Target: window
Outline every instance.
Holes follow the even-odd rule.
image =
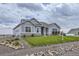
[[[79,36],[79,31],[78,34]]]
[[[58,31],[56,30],[58,29],[53,29],[54,32]]]
[[[37,28],[37,32],[39,32],[39,28]]]
[[[57,35],[58,34],[57,29],[52,29],[52,33],[53,35]]]
[[[31,27],[26,27],[26,31],[25,29],[26,32],[31,32]]]

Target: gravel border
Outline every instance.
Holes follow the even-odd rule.
[[[2,56],[79,56],[79,41],[75,41],[77,42],[71,42],[60,44],[56,44],[48,46],[37,47],[27,48],[27,47],[23,49],[16,50],[9,48],[4,48],[3,45],[0,49],[0,52],[2,47],[3,47],[3,51],[2,49],[3,52],[1,53],[0,54]],[[6,51],[4,51],[4,50],[5,50]]]

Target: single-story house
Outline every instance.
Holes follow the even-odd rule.
[[[73,28],[75,29],[71,29],[68,33],[69,34],[73,34],[75,36],[79,36],[79,28]]]
[[[29,35],[34,35],[32,34],[37,35],[59,35],[60,33],[60,28],[61,30],[60,26],[55,23],[48,24],[44,22],[39,22],[37,19],[33,18],[29,20],[23,19],[21,20],[20,24],[19,24],[15,27],[13,28],[13,32],[15,36]]]

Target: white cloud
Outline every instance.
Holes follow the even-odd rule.
[[[9,3],[11,4],[0,4],[0,25],[1,27],[0,28],[2,29],[6,28],[4,29],[9,28],[11,28],[11,30],[14,26],[15,28],[15,25],[19,23],[22,18],[34,17],[38,19],[40,21],[50,22],[49,23],[55,22],[60,25],[66,32],[69,30],[65,30],[67,28],[68,29],[76,27],[79,27],[79,23],[78,25],[79,19],[79,4],[70,4],[66,3],[68,4],[61,3],[63,4],[59,3],[55,3],[51,4],[47,3],[48,4],[41,4],[43,3],[39,4],[13,4]]]

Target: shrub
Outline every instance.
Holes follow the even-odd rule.
[[[27,37],[25,36],[27,35],[22,35],[23,38]]]
[[[34,34],[32,34],[31,37],[34,37]]]
[[[18,46],[20,45],[20,43],[16,41],[16,42],[13,43],[13,45]]]
[[[15,38],[14,40],[19,40],[19,38]]]
[[[6,43],[7,41],[10,45],[12,41],[10,40],[6,40]]]
[[[15,37],[15,35],[12,35],[12,37]]]

